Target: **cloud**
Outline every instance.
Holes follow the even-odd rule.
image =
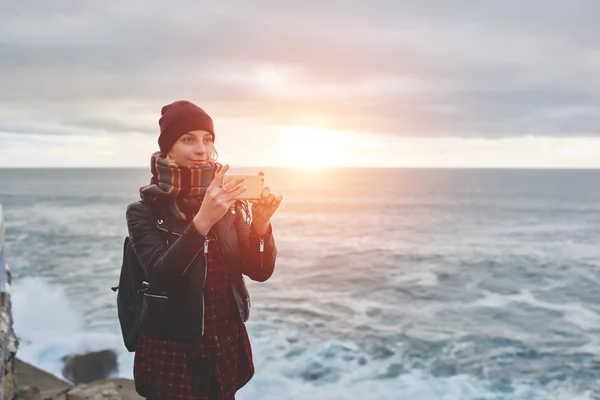
[[[122,3],[63,1],[46,2],[21,1],[6,5],[0,19],[0,132],[68,134],[83,132],[100,135],[127,132],[156,132],[158,113],[163,104],[182,97],[196,101],[218,116],[247,119],[259,124],[316,124],[323,127],[416,136],[506,137],[527,135],[558,136],[595,136],[600,134],[600,28],[596,22],[600,4],[595,1],[514,1],[492,2],[468,1],[320,1],[286,2],[274,1],[226,1],[219,3],[136,1]]]

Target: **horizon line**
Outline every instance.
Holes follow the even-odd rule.
[[[408,169],[412,170],[433,169],[462,170],[600,170],[600,166],[583,167],[577,166],[322,166],[309,167],[287,166],[243,166],[235,167],[229,166],[234,169],[286,169],[309,170],[328,170],[351,169]],[[144,166],[116,166],[112,167],[100,166],[0,166],[0,170],[15,170],[52,169],[92,169],[103,170],[126,169],[147,169],[150,167]]]

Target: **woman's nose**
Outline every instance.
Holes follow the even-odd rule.
[[[197,145],[195,149],[196,153],[205,153],[206,151],[205,145],[200,141]]]

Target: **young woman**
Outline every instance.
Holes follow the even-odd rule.
[[[236,391],[248,382],[254,373],[251,347],[245,325],[249,315],[250,301],[243,275],[255,281],[266,281],[273,273],[277,253],[270,221],[280,204],[283,196],[274,196],[266,186],[259,200],[252,200],[251,214],[246,202],[233,199],[245,191],[242,178],[224,185],[223,178],[229,168],[216,163],[215,136],[212,119],[204,110],[187,101],[178,101],[163,107],[160,121],[159,151],[151,156],[152,183],[140,189],[141,200],[128,206],[126,217],[132,247],[148,278],[149,284],[145,291],[140,335],[136,345],[134,371],[136,390],[147,399],[234,399]]]

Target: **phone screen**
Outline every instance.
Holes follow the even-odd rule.
[[[240,200],[253,200],[260,199],[261,194],[264,187],[264,176],[260,175],[224,175],[224,184],[232,180],[234,180],[242,176],[246,177],[242,185],[246,185],[247,189],[244,193],[234,198]]]

